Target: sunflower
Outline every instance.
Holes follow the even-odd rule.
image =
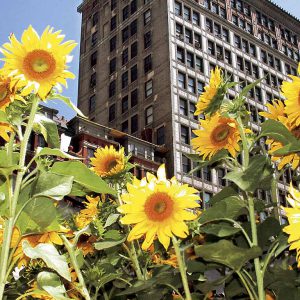
[[[93,167],[91,169],[98,175],[102,177],[109,177],[117,175],[123,171],[125,167],[125,163],[124,148],[122,148],[118,151],[111,145],[110,147],[106,146],[104,147],[106,148],[98,148],[95,153],[94,152],[95,157],[91,158],[91,163]]]
[[[170,258],[166,259],[167,260],[162,259],[160,255],[156,253],[156,254],[153,255],[152,258],[153,263],[157,265],[169,265],[175,268],[178,268],[178,260],[176,255],[174,254],[170,254]]]
[[[75,220],[76,226],[80,229],[84,228],[85,227],[91,223],[97,216],[99,212],[98,206],[99,200],[100,202],[100,197],[98,196],[94,198],[92,197],[86,196],[87,201],[83,202],[86,206],[86,208],[81,210],[79,214],[76,216]]]
[[[10,78],[6,76],[2,75],[2,70],[0,70],[0,110],[5,111],[5,109],[9,104],[15,100],[19,100],[24,101],[24,100],[21,96],[16,93],[16,88],[13,86],[11,86],[11,78]]]
[[[260,115],[280,122],[299,140],[300,136],[299,127],[296,127],[291,124],[285,112],[285,108],[284,102],[278,100],[271,103],[273,104],[267,104],[267,109],[268,107],[269,112],[260,112]],[[294,170],[299,166],[300,160],[300,156],[296,153],[292,153],[285,155],[274,155],[273,153],[278,150],[280,150],[283,146],[283,144],[273,139],[267,139],[265,143],[271,147],[268,152],[271,156],[271,160],[278,163],[278,169],[281,170],[285,165],[290,164]]]
[[[93,254],[95,253],[95,249],[93,245],[97,240],[97,237],[92,235],[93,236],[91,236],[84,234],[82,235],[81,235],[77,244],[77,248],[82,250],[83,255],[85,256],[89,254]]]
[[[291,206],[291,208],[283,207],[289,222],[289,225],[283,228],[283,231],[289,235],[288,241],[290,244],[290,250],[295,250],[296,248],[297,254],[298,268],[300,268],[300,232],[299,228],[300,222],[300,191],[297,190],[293,188],[292,184],[291,184],[289,189],[289,193],[290,195],[286,198],[289,203]]]
[[[151,245],[156,235],[162,245],[167,249],[170,242],[170,238],[174,235],[184,239],[187,236],[189,231],[187,226],[184,221],[197,219],[197,215],[190,210],[199,206],[198,200],[200,200],[197,190],[187,185],[181,185],[174,177],[170,180],[166,179],[165,165],[161,165],[157,172],[157,177],[149,173],[140,181],[135,179],[133,184],[127,184],[128,193],[120,195],[124,204],[118,207],[118,211],[126,215],[120,220],[124,224],[135,224],[128,236],[128,242],[145,236],[142,246],[142,250],[147,250]]]
[[[13,132],[13,131],[12,127],[8,124],[6,123],[0,122],[0,137],[1,137],[7,142],[9,141],[9,137],[8,133]]]
[[[284,81],[281,87],[282,92],[285,98],[286,98],[285,103],[285,112],[291,125],[296,126],[300,126],[300,78],[295,76],[289,75],[289,76],[292,80],[293,81],[289,82]]]
[[[199,99],[196,105],[196,109],[195,114],[196,116],[206,111],[206,110],[211,104],[215,99],[222,85],[223,81],[222,73],[220,68],[216,67],[215,70],[211,70],[211,75],[209,85],[204,88],[205,91],[199,96]]]
[[[284,101],[276,100],[272,102],[272,104],[269,103],[265,105],[268,108],[268,112],[260,112],[259,114],[264,117],[270,119],[275,120],[279,120],[280,118],[285,116],[285,106],[283,102]]]
[[[200,124],[202,128],[197,130],[192,131],[198,136],[192,140],[191,143],[194,149],[202,155],[205,160],[208,156],[208,160],[213,156],[219,151],[223,149],[227,149],[234,158],[236,156],[236,152],[240,150],[240,147],[238,143],[241,139],[238,129],[236,121],[233,119],[221,117],[219,113],[217,113],[213,116],[205,120],[202,120]]]
[[[59,84],[67,85],[66,78],[76,78],[72,73],[67,70],[67,64],[70,53],[76,45],[74,41],[67,41],[62,43],[64,37],[60,31],[53,32],[53,28],[47,27],[40,37],[31,25],[24,32],[20,43],[13,34],[10,38],[10,43],[4,44],[1,50],[5,57],[3,60],[5,62],[4,67],[5,73],[12,78],[12,85],[23,89],[20,95],[25,96],[34,91],[41,99],[45,99],[53,87]]]

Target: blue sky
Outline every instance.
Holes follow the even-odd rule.
[[[46,26],[50,25],[57,29],[61,29],[66,36],[66,38],[74,40],[79,44],[80,38],[80,30],[81,16],[77,12],[77,7],[83,0],[2,0],[0,14],[0,43],[1,45],[8,40],[8,36],[12,31],[19,38],[23,30],[31,23],[40,34]],[[274,2],[300,19],[300,0],[272,0]],[[73,111],[62,104],[58,101],[51,101],[53,102],[48,102],[49,106],[58,109],[62,115],[69,119],[74,115]],[[78,88],[77,79],[73,80],[69,80],[69,88],[64,91],[64,95],[70,97],[75,104],[77,101],[77,90]],[[73,53],[74,57],[70,70],[78,76],[79,45],[78,46]]]

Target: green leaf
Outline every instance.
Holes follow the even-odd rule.
[[[65,257],[65,256],[59,254],[56,248],[51,244],[44,244],[42,243],[37,245],[35,248],[31,247],[28,241],[24,240],[22,244],[23,251],[28,258],[36,259],[40,258],[41,259],[45,262],[48,267],[54,270],[61,276],[67,280],[71,282],[71,278],[67,261]]]
[[[50,147],[55,148],[59,148],[60,146],[60,141],[57,127],[56,123],[52,120],[40,114],[36,114],[33,127],[33,130],[38,133],[42,134],[44,138]]]
[[[246,262],[261,255],[263,251],[258,247],[253,247],[248,249],[240,248],[235,246],[230,242],[226,240],[222,240],[212,244],[197,246],[195,247],[195,251],[196,255],[204,259],[204,260],[219,263],[228,267],[238,272]]]
[[[266,136],[275,140],[285,145],[289,144],[298,145],[298,149],[300,149],[299,144],[300,143],[293,135],[281,122],[273,120],[267,120],[262,124],[261,128],[261,132],[259,136],[259,137]]]
[[[108,227],[115,223],[118,219],[120,215],[121,214],[110,214],[112,215],[108,215],[110,216],[108,217],[104,226],[104,228]]]
[[[123,238],[123,239],[116,241],[117,240],[108,241],[98,242],[94,244],[95,249],[98,250],[102,250],[114,247],[118,245],[123,243],[126,239],[127,238]]]
[[[84,118],[88,118],[76,107],[78,106],[74,105],[70,98],[64,96],[59,94],[52,94],[51,97],[51,99],[57,99],[62,101],[74,111],[80,116]]]
[[[239,92],[238,98],[246,97],[249,91],[251,90],[261,82],[264,78],[261,78],[248,85],[244,87],[240,93]]]
[[[74,181],[90,191],[97,193],[116,194],[115,190],[109,187],[105,181],[103,180],[86,166],[86,165],[81,162],[77,161],[66,161],[62,162],[55,162],[52,168],[52,172],[55,173],[65,175],[74,176]]]
[[[4,111],[0,110],[0,122],[5,123],[9,123],[7,117],[6,113]]]
[[[269,239],[272,237],[276,237],[281,231],[281,227],[279,221],[273,217],[268,217],[268,218],[258,225],[257,231],[258,237],[258,245],[262,248],[266,246],[271,243],[270,242]]]
[[[213,206],[202,212],[199,219],[199,223],[201,224],[223,218],[234,219],[243,214],[246,212],[246,205],[243,201],[239,196],[232,196],[218,202]]]
[[[231,186],[225,186],[220,192],[216,194],[211,198],[209,202],[212,206],[216,204],[218,202],[229,197],[234,196],[238,196],[238,194],[236,190]]]
[[[207,234],[211,234],[217,236],[221,238],[223,237],[227,237],[235,234],[241,230],[239,228],[235,228],[231,223],[227,222],[220,222],[218,223],[210,223],[200,227],[200,231],[205,233]]]
[[[29,220],[27,221],[32,221],[39,227],[37,228],[39,231],[48,227],[57,217],[56,209],[52,200],[46,198],[42,198],[38,197],[31,200],[25,208],[23,212],[27,215],[25,215]],[[25,228],[19,228],[22,232]]]
[[[66,290],[64,286],[61,282],[60,278],[57,274],[50,272],[49,272],[44,271],[39,273],[37,277],[37,281],[38,287],[45,291],[50,295],[54,297],[54,299],[59,300],[70,300],[70,298],[65,297],[66,293]]]
[[[70,194],[74,177],[65,175],[57,174],[49,172],[42,172],[38,177],[36,185],[33,191],[33,196],[36,197],[41,197],[43,196],[50,197],[56,200],[61,200],[65,196],[69,194]]]
[[[272,178],[272,173],[273,171],[270,163],[267,157],[263,155],[256,155],[250,159],[249,165],[247,169],[243,171],[239,169],[238,170],[227,173],[224,178],[229,180],[233,182],[241,189],[245,191],[254,192],[258,188],[266,188],[270,187],[271,182]]]
[[[36,157],[45,156],[54,156],[64,158],[77,160],[82,159],[77,157],[76,157],[69,154],[60,150],[61,149],[54,149],[46,147],[44,148],[42,148],[36,155]]]

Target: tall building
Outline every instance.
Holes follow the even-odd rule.
[[[214,170],[205,168],[191,176],[187,174],[193,167],[192,163],[182,154],[191,151],[190,140],[193,136],[192,130],[198,128],[198,120],[194,115],[195,105],[200,94],[209,80],[210,70],[219,65],[231,78],[241,83],[229,92],[231,99],[246,84],[264,76],[267,77],[251,92],[247,105],[251,114],[250,119],[252,130],[257,131],[263,118],[257,113],[266,109],[265,104],[273,98],[280,98],[279,87],[282,81],[287,79],[287,74],[296,74],[297,63],[299,59],[299,49],[300,21],[270,1],[265,0],[112,0],[86,0],[77,8],[82,15],[78,106],[93,121],[132,135],[158,145],[164,145],[164,152],[170,174],[175,174],[178,179],[191,184],[202,191],[205,202],[227,182],[223,178],[226,173],[225,167]],[[291,174],[289,169],[282,178],[282,184],[279,184],[279,195],[283,202],[285,191],[285,180],[291,180]],[[268,193],[260,195],[258,190],[258,197],[269,198]]]

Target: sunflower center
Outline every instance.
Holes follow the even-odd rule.
[[[115,159],[111,160],[109,163],[108,161],[107,167],[107,171],[109,171],[116,167],[118,164],[117,160]]]
[[[52,54],[47,51],[43,50],[34,50],[30,52],[29,52],[24,59],[23,64],[24,69],[26,73],[32,80],[36,80],[36,81],[45,79],[49,77],[54,71],[56,67],[56,62]]]
[[[5,85],[1,85],[0,88],[0,102],[6,99],[6,98],[8,94],[8,87]]]
[[[157,192],[149,196],[145,203],[144,210],[149,219],[153,221],[162,221],[168,218],[169,218],[173,211],[173,201],[171,197],[166,193],[162,192]]]
[[[213,130],[212,134],[212,138],[214,142],[218,143],[222,142],[227,139],[230,132],[230,127],[227,125],[219,125]]]

